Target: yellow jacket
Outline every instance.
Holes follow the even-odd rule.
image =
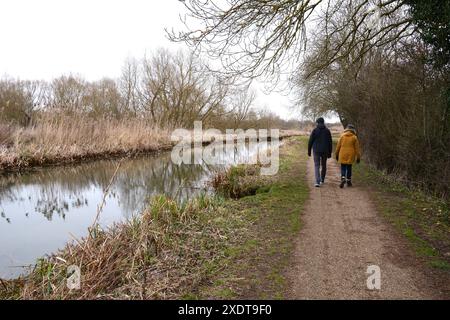
[[[345,130],[340,139],[337,146],[336,153],[336,157],[341,164],[353,164],[356,160],[361,159],[361,155],[360,144],[358,138],[353,130]]]

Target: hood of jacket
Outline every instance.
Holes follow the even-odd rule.
[[[343,136],[348,136],[346,137],[355,136],[356,134],[355,130],[351,129],[346,129],[344,132]]]

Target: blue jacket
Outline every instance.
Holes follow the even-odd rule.
[[[319,124],[312,132],[309,140],[308,149],[308,154],[311,155],[311,150],[314,150],[315,153],[320,153],[325,154],[329,159],[332,154],[332,136],[330,130],[323,124]]]

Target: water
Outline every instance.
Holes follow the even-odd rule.
[[[62,248],[67,242],[84,237],[95,219],[98,205],[102,202],[103,195],[117,167],[118,161],[98,161],[75,166],[43,169],[31,173],[10,175],[0,177],[0,278],[9,279],[16,277],[25,272],[23,267],[34,264],[38,258]],[[222,154],[223,165],[213,167],[205,165],[173,165],[169,152],[158,156],[149,156],[123,161],[111,188],[99,220],[101,226],[109,226],[113,223],[123,221],[142,212],[151,196],[157,194],[165,194],[181,201],[205,192],[211,192],[206,183],[218,169],[242,162],[256,155],[258,148],[264,148],[264,145],[246,145],[236,147],[233,154]]]

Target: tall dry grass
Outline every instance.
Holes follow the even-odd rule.
[[[5,148],[10,146],[13,142],[14,127],[12,125],[4,124],[0,123],[0,149],[1,147]]]
[[[0,141],[9,141],[0,145],[0,169],[18,169],[33,166],[63,163],[69,163],[107,156],[117,156],[162,150],[172,147],[168,130],[161,129],[145,120],[137,119],[109,119],[105,118],[95,119],[82,115],[70,116],[61,115],[53,116],[46,115],[39,118],[34,126],[25,128],[2,126],[0,132]]]

